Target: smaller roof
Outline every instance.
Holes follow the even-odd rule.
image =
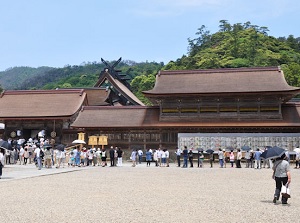
[[[288,85],[280,68],[281,67],[257,67],[255,68],[227,68],[203,70],[190,70],[168,71],[160,71],[156,77],[156,82],[154,88],[151,90],[143,92],[146,96],[152,97],[150,96],[166,95],[166,96],[170,95],[199,94],[203,95],[208,94],[235,93],[250,93],[273,92],[283,92],[296,94],[300,92],[300,88],[293,87]]]
[[[80,110],[86,98],[86,92],[82,89],[58,89],[56,90],[20,90],[16,91],[12,90],[8,90],[3,92],[0,97],[0,119],[19,118],[29,119],[34,118],[61,117],[71,116]]]
[[[109,96],[110,90],[99,88],[85,88],[84,91],[86,92],[87,96],[87,104],[90,106],[102,106],[109,105],[109,103],[105,101],[109,98]]]
[[[97,82],[94,87],[98,87],[107,79],[111,83],[114,88],[118,90],[121,95],[122,95],[129,101],[136,105],[144,105],[131,91],[130,89],[129,89],[122,83],[117,79],[112,77],[110,73],[107,71],[103,71],[100,76]]]

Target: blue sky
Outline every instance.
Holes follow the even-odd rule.
[[[188,0],[0,0],[0,71],[16,66],[27,66],[36,67],[43,66],[62,67],[66,65],[78,65],[84,62],[99,62],[101,57],[108,61],[115,60],[121,57],[125,60],[133,60],[137,62],[148,61],[163,62],[167,63],[171,60],[175,60],[187,53],[188,37],[194,38],[198,28],[204,25],[213,33],[219,30],[219,21],[224,19],[233,24],[238,22],[243,23],[249,21],[255,25],[269,27],[269,34],[275,37],[293,35],[300,38],[299,20],[300,0]]]

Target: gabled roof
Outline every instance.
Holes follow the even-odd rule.
[[[278,92],[283,92],[295,95],[300,93],[300,88],[289,86],[286,81],[282,72],[279,67],[260,67],[256,68],[229,68],[202,70],[191,70],[169,71],[160,71],[156,77],[156,82],[154,88],[151,90],[143,92],[147,97],[158,96],[183,95],[186,94],[198,94],[202,95],[211,94],[232,93],[236,94],[247,93]]]
[[[128,88],[118,80],[114,78],[110,75],[108,71],[103,71],[100,76],[96,84],[95,83],[95,87],[98,87],[107,80],[108,80],[117,91],[129,101],[133,104],[136,105],[144,105]]]
[[[110,90],[99,88],[84,88],[85,93],[86,91],[87,97],[87,104],[90,106],[102,106],[109,105],[109,103],[107,101],[107,100],[109,97]]]
[[[0,101],[0,118],[1,120],[13,118],[16,119],[48,118],[63,117],[69,117],[75,114],[79,110],[80,110],[86,99],[86,94],[83,89],[60,89],[56,90],[23,90],[13,91],[9,90],[5,91],[1,94]]]
[[[218,119],[200,120],[195,120],[192,122],[185,121],[181,122],[176,121],[172,122],[166,121],[159,121],[159,113],[160,115],[159,107],[133,106],[111,107],[83,107],[76,119],[71,126],[77,128],[158,128],[163,127],[167,128],[171,127],[175,128],[186,127],[200,127],[209,128],[218,127],[222,128],[233,127],[240,127],[244,128],[253,127],[300,127],[300,103],[286,103],[282,108],[283,120],[238,120],[230,119],[222,120]]]

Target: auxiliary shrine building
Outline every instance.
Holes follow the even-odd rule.
[[[222,148],[239,148],[246,145],[252,148],[277,145],[290,150],[300,145],[300,101],[294,99],[300,92],[300,88],[293,87],[288,85],[280,68],[274,67],[198,70],[174,71],[161,71],[157,74],[155,86],[152,90],[143,92],[145,96],[151,100],[154,106],[146,106],[131,92],[125,78],[109,66],[100,74],[99,79],[93,88],[77,89],[62,89],[46,91],[4,91],[0,97],[0,121],[6,125],[2,138],[33,137],[41,130],[45,130],[47,137],[68,145],[77,137],[77,133],[81,132],[85,133],[86,141],[92,136],[106,135],[108,139],[108,144],[130,149],[139,147],[143,149],[150,148],[155,149],[159,147],[173,149],[177,146],[195,149]]]

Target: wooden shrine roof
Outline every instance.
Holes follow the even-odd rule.
[[[159,113],[160,115],[159,107],[134,106],[112,107],[92,107],[94,106],[85,107],[80,111],[78,116],[71,126],[77,128],[154,128],[167,127],[165,128],[173,127],[177,128],[184,127],[205,127],[209,128],[228,127],[294,127],[300,127],[300,104],[288,103],[282,106],[283,120],[232,120],[231,119],[225,120],[216,119],[202,120],[196,120],[192,122],[188,121],[184,122],[159,121]]]
[[[76,113],[79,109],[80,110],[86,99],[86,92],[82,89],[59,89],[57,90],[17,90],[19,91],[8,90],[3,92],[0,97],[0,120],[9,119],[28,119],[58,117],[69,117]]]
[[[200,94],[204,95],[208,94],[241,93],[253,93],[276,92],[284,92],[295,95],[300,93],[300,88],[293,87],[288,85],[284,77],[283,71],[278,67],[258,67],[256,68],[225,68],[219,69],[197,70],[160,71],[156,77],[156,82],[154,88],[151,90],[142,92],[148,97],[178,95]]]
[[[106,80],[108,80],[117,91],[122,95],[129,101],[136,105],[144,105],[143,102],[140,101],[125,85],[118,80],[114,78],[110,75],[108,71],[107,72],[103,72],[100,76],[97,82],[94,86],[94,87],[98,87]]]

